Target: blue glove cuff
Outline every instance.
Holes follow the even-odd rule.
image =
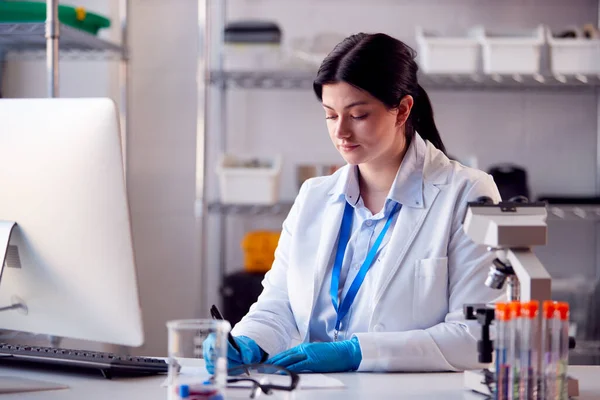
[[[348,341],[350,345],[349,347],[352,355],[351,357],[352,359],[352,371],[357,371],[362,361],[362,352],[360,346],[359,339],[355,336],[354,336]]]
[[[241,359],[244,364],[251,364],[258,363],[262,362],[264,357],[266,353],[260,347],[253,339],[246,336],[238,336],[234,338],[238,344],[241,350]]]

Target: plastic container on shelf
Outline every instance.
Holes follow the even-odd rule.
[[[282,165],[281,156],[277,156],[267,159],[258,157],[229,154],[222,154],[217,167],[217,173],[219,177],[220,201],[225,204],[266,205],[271,205],[276,204],[279,200],[279,188],[281,169]]]
[[[551,70],[554,75],[600,74],[600,38],[585,38],[582,32],[577,28],[572,30],[577,33],[577,37],[555,37],[552,33],[550,29],[546,29],[546,39],[548,43],[550,51],[550,66]]]
[[[44,22],[46,18],[46,2],[16,1],[9,0],[3,1],[0,0],[0,23],[21,23]],[[60,22],[64,24],[87,32],[96,35],[100,29],[109,27],[111,23],[109,19],[103,16],[88,11],[82,7],[76,7],[64,5],[58,5],[58,17]]]
[[[433,74],[477,74],[479,59],[480,45],[477,38],[473,36],[471,32],[467,32],[464,36],[442,36],[436,33],[427,31],[422,26],[416,26],[415,35],[418,48],[417,57],[417,61],[423,72]]]
[[[276,70],[280,68],[282,64],[282,58],[280,44],[246,44],[226,43],[224,47],[223,60],[223,68],[227,71],[239,71],[243,72]]]
[[[244,20],[228,23],[224,30],[224,39],[223,66],[225,70],[234,71],[255,71],[274,70],[279,68],[282,64],[281,45],[281,31],[276,23],[263,21]]]
[[[270,231],[261,231],[247,232],[242,241],[241,246],[244,252],[244,267],[245,271],[253,273],[263,273],[269,271],[274,261],[274,254],[278,244],[280,236],[280,232]]]
[[[475,32],[482,46],[483,56],[483,69],[485,74],[515,74],[532,75],[540,73],[541,50],[546,38],[544,34],[545,29],[543,25],[539,25],[536,29],[521,31],[514,31],[496,32],[488,30],[482,26],[475,27]]]
[[[345,36],[339,33],[326,31],[317,33],[311,37],[297,37],[290,40],[289,49],[289,61],[293,67],[307,68],[313,71],[320,66],[325,58],[334,48],[338,43],[344,40]]]

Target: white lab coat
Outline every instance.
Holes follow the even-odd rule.
[[[463,370],[481,367],[477,361],[477,342],[481,330],[477,321],[465,321],[462,310],[465,303],[485,303],[497,300],[503,294],[485,286],[484,282],[494,255],[483,246],[477,245],[463,232],[462,224],[467,202],[487,195],[497,203],[501,197],[490,175],[449,160],[442,152],[416,134],[400,167],[396,184],[402,196],[402,207],[383,258],[381,278],[367,290],[373,290],[371,295],[361,297],[370,301],[370,312],[359,315],[353,312],[352,319],[368,318],[368,332],[352,332],[352,325],[347,330],[359,339],[362,356],[359,371],[414,371]],[[273,265],[263,281],[264,290],[249,312],[233,329],[232,334],[249,336],[271,356],[307,339],[316,297],[319,293],[326,273],[331,273],[330,266],[336,244],[345,202],[335,200],[332,195],[346,180],[348,165],[330,176],[310,179],[304,183],[284,224]]]

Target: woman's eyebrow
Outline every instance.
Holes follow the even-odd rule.
[[[344,109],[352,108],[352,107],[360,105],[365,105],[369,103],[365,101],[357,101],[345,106]],[[333,110],[333,107],[327,105],[323,103],[323,107]]]

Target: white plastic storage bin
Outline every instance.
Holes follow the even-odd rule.
[[[217,173],[219,177],[219,184],[221,202],[227,204],[252,204],[271,205],[279,202],[279,185],[281,170],[281,156],[276,156],[270,159],[247,156],[241,156],[230,154],[222,154],[217,167]]]
[[[545,40],[544,31],[544,26],[540,25],[535,29],[530,31],[518,32],[494,33],[487,31],[482,27],[478,27],[478,36],[482,46],[483,56],[483,65],[484,73],[489,74],[519,74],[530,75],[539,74],[540,68],[541,50]]]
[[[478,66],[480,46],[477,38],[465,33],[465,37],[445,36],[441,36],[431,32],[427,32],[418,25],[415,32],[417,45],[417,60],[421,69],[426,73],[433,74],[476,74]]]
[[[596,74],[600,74],[600,39],[589,39],[581,37],[575,38],[557,38],[553,37],[552,32],[548,28],[546,31],[550,52],[550,67],[553,74],[557,75]]]

